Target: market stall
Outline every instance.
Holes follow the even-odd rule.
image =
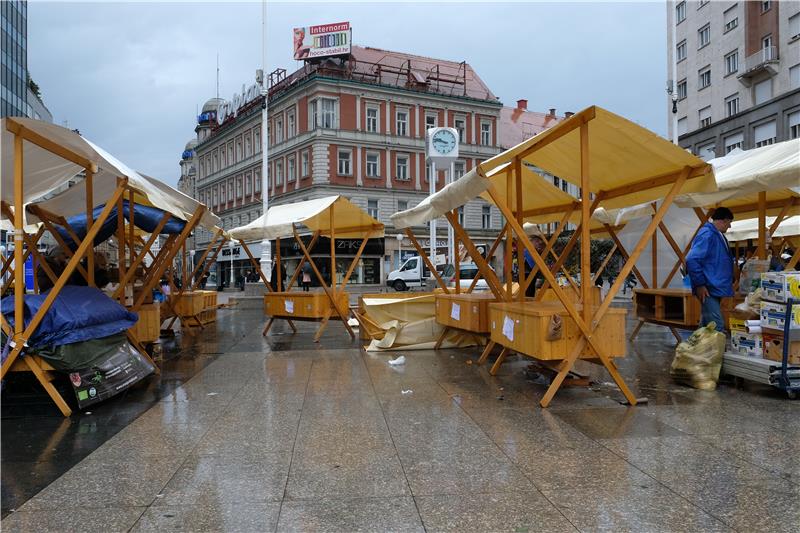
[[[445,215],[487,280],[493,277],[484,260],[470,244],[469,236],[458,222],[453,210],[479,195],[495,204],[501,211],[518,243],[518,251],[527,250],[557,299],[556,304],[524,301],[490,304],[491,339],[504,347],[497,361],[502,361],[510,349],[539,360],[544,354],[537,352],[548,332],[541,329],[542,315],[548,323],[557,315],[562,318],[563,330],[577,332],[546,357],[554,363],[555,377],[540,403],[544,408],[548,405],[579,357],[601,364],[606,368],[630,404],[636,404],[636,399],[619,373],[612,357],[625,355],[619,344],[607,344],[604,339],[624,337],[624,321],[617,317],[618,311],[609,311],[613,299],[678,192],[710,192],[716,189],[709,165],[678,147],[625,119],[598,107],[590,107],[542,133],[482,163],[458,180],[429,197],[416,207],[392,216],[395,227],[406,228]],[[605,299],[598,305],[592,305],[592,283],[581,283],[578,303],[573,302],[558,284],[553,273],[523,230],[522,222],[547,214],[577,211],[579,228],[573,237],[580,240],[580,278],[590,280],[590,246],[592,214],[597,207],[616,209],[659,200],[663,200],[636,246],[632,249]],[[528,208],[525,202],[536,197],[537,189],[522,187],[523,166],[531,166],[581,186],[581,200],[572,199],[568,204]],[[510,173],[500,178],[488,176],[489,171],[508,164]],[[521,332],[533,336],[531,342],[515,343]],[[554,267],[564,260],[563,253]]]
[[[314,339],[318,342],[330,319],[340,320],[351,337],[356,338],[347,322],[349,317],[349,296],[345,289],[367,243],[370,238],[382,238],[384,234],[383,225],[344,197],[336,195],[302,202],[271,207],[268,212],[249,224],[230,231],[231,237],[241,241],[259,239],[276,239],[276,290],[264,295],[264,312],[270,318],[263,331],[263,335],[267,334],[276,319],[315,321],[321,322]],[[292,237],[304,255],[286,287],[282,286],[283,275],[281,271],[280,240]],[[361,239],[361,244],[340,282],[337,275],[336,249],[337,239]],[[330,265],[317,265],[309,251],[320,237],[328,237],[330,244]],[[312,271],[323,291],[291,291],[304,267]],[[312,234],[304,240],[298,233],[304,229]],[[320,266],[328,271],[328,276],[324,276],[320,271]]]
[[[53,368],[34,352],[29,341],[36,336],[41,325],[52,323],[49,313],[65,287],[77,281],[91,288],[96,286],[97,259],[93,250],[95,245],[113,235],[116,239],[118,254],[116,287],[112,297],[134,314],[140,310],[165,269],[169,266],[188,236],[200,224],[213,226],[219,220],[202,205],[160,182],[137,173],[77,133],[58,126],[24,118],[4,118],[0,124],[2,144],[2,215],[13,220],[14,248],[13,308],[1,317],[3,332],[10,337],[10,349],[2,364],[2,378],[11,370],[31,371],[66,417],[72,411],[51,383]],[[24,274],[25,254],[38,255],[36,240],[44,233],[41,228],[33,235],[25,232],[25,226],[38,222],[57,240],[64,261],[57,272],[40,256],[38,262],[50,287],[33,309],[27,300]],[[135,327],[126,331],[127,340],[152,364],[137,335],[142,333]],[[144,260],[162,232],[166,239],[148,268],[143,267]],[[136,227],[145,229],[151,235],[144,244],[136,245]],[[76,184],[72,181],[79,175],[83,177]],[[135,287],[134,279],[143,273]]]

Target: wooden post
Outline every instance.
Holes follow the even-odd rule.
[[[479,253],[472,242],[468,237],[462,226],[458,222],[457,217],[453,216],[452,212],[446,212],[445,215],[456,233],[462,241],[479,269],[485,278],[490,289],[498,300],[505,300],[502,285],[497,276],[489,267],[487,263]]]
[[[276,236],[276,273],[278,278],[276,281],[277,292],[281,292],[283,288],[282,285],[282,270],[280,250],[280,238]]]
[[[91,227],[93,220],[93,172],[89,169],[85,169],[85,192],[87,224],[87,228]],[[95,281],[95,257],[93,249],[90,249],[87,253],[87,272],[88,276],[87,281],[88,285],[93,287],[96,286]]]
[[[427,253],[423,250],[410,228],[406,228],[405,232],[421,258],[431,271],[438,283],[445,293],[449,294],[450,292],[444,281],[431,263]]]
[[[461,293],[460,285],[461,281],[460,274],[460,257],[458,257],[457,248],[457,235],[454,235],[454,254],[453,263],[455,271],[454,273],[455,285],[455,293],[457,294]],[[452,211],[453,216],[457,218],[458,211],[457,209]]]
[[[289,281],[286,287],[286,291],[289,291],[294,285],[297,279],[302,273],[302,269],[306,261],[305,256],[302,256],[294,273],[292,277]],[[313,250],[313,248],[317,241],[320,234],[320,230],[316,230],[313,234],[308,247],[309,250]]]
[[[330,277],[331,281],[330,284],[332,291],[335,297],[337,290],[336,284],[335,253],[335,240],[334,215],[335,201],[330,207],[329,217],[330,233],[330,261],[331,265],[330,272]]]
[[[758,247],[757,249],[758,259],[763,260],[767,259],[766,242],[766,192],[761,190],[758,194]]]
[[[590,235],[591,205],[589,151],[589,140],[588,123],[583,123],[580,127],[581,195],[581,250],[580,254],[581,262],[581,298],[584,321],[589,325],[592,312],[591,307],[591,293],[592,285],[590,281],[591,277],[591,248]]]
[[[506,299],[510,300],[513,288],[513,278],[512,273],[513,253],[512,249],[514,240],[510,226],[507,225],[507,232],[506,247],[504,257],[505,268],[504,271],[506,282],[506,292],[508,296]],[[506,202],[510,207],[512,204],[513,178],[510,172],[506,172]],[[520,283],[524,276],[524,266],[518,262],[518,283]]]
[[[127,272],[125,278],[121,280],[115,292],[113,293],[112,297],[116,299],[123,291],[124,286],[130,281],[135,271],[143,261],[145,258],[147,253],[155,242],[164,226],[170,218],[170,214],[165,212],[164,215],[158,225],[151,234],[147,242],[143,245],[141,253],[135,258]]]
[[[522,183],[522,163],[520,158],[516,157],[513,162],[513,170],[515,190],[516,210],[515,214],[517,222],[521,227],[523,223]],[[518,282],[519,292],[518,297],[521,302],[525,300],[525,293],[521,290],[525,276],[525,269],[526,263],[524,255],[524,250],[518,237],[516,244],[518,271]],[[508,301],[512,300],[512,292],[510,289],[507,294]]]
[[[125,256],[125,235],[124,228],[123,205],[123,201],[124,193],[118,196],[118,201],[116,202],[117,214],[117,232],[116,236],[118,244],[118,263],[119,279],[121,280],[126,279]],[[119,303],[124,306],[125,304],[125,286],[122,284],[119,299]],[[120,181],[118,178],[117,182],[117,186],[120,187]]]
[[[487,261],[491,259],[494,255],[499,244],[502,240],[508,226],[506,224],[501,230],[497,237],[494,241],[490,249],[487,254]],[[466,292],[468,293],[472,293],[477,283],[481,276],[476,276],[473,280]]]
[[[25,341],[20,338],[24,330],[24,303],[25,289],[23,232],[24,224],[24,209],[25,211],[23,188],[24,165],[23,158],[23,138],[17,133],[14,137],[14,238],[15,300],[14,342],[20,344],[20,350]],[[4,364],[3,373],[4,377],[6,369]]]
[[[658,231],[655,231],[652,236],[651,249],[651,269],[652,273],[651,284],[652,287],[658,287]],[[657,209],[657,205],[654,201],[652,204],[654,211]],[[663,223],[660,225],[663,226]]]

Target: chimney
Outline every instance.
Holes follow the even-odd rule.
[[[554,117],[556,116],[556,108],[550,108],[549,111],[549,116]]]
[[[517,109],[523,110],[527,110],[527,106],[528,102],[526,99],[521,99],[517,100]]]
[[[570,111],[566,111],[568,112],[565,112],[565,118],[569,118],[573,116],[575,113]]]

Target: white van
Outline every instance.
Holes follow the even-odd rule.
[[[391,271],[387,278],[387,286],[392,287],[398,291],[404,291],[412,287],[424,287],[426,279],[431,277],[430,271],[420,256],[415,256],[406,260],[399,269]]]

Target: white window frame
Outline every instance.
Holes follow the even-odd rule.
[[[684,39],[678,43],[676,47],[676,62],[680,62],[686,59],[687,55],[687,43],[686,39]]]
[[[755,126],[753,130],[754,148],[758,148],[760,147],[774,144],[777,140],[777,125],[775,120],[771,120],[759,125]],[[756,141],[756,133],[758,129],[769,126],[771,124],[776,133],[771,137]]]
[[[480,125],[480,137],[481,145],[486,146],[491,146],[492,126],[491,122],[486,120],[481,120]]]
[[[430,183],[431,176],[437,174],[438,171],[435,166],[433,162],[426,162],[425,167],[425,174],[424,183]]]
[[[379,200],[375,199],[367,199],[367,206],[366,210],[369,216],[377,220],[379,219]]]
[[[286,138],[290,139],[296,136],[297,132],[296,123],[296,114],[294,109],[290,109],[286,114],[287,118],[287,133]]]
[[[726,117],[730,117],[735,115],[739,113],[740,105],[739,93],[738,92],[725,98],[725,107]]]
[[[301,152],[301,177],[307,177],[309,174],[309,153],[306,149]]]
[[[698,90],[705,89],[711,85],[711,68],[712,67],[708,66],[698,71]]]
[[[738,27],[738,3],[730,8],[724,11],[723,15],[724,25],[724,34]],[[729,13],[733,13],[733,17],[729,16]]]
[[[254,171],[253,179],[254,181],[254,193],[257,194],[261,192],[262,184],[261,169],[259,168]]]
[[[789,134],[789,139],[793,139],[800,138],[800,110],[792,112],[787,115],[787,130]]]
[[[395,128],[397,136],[409,136],[409,110],[406,108],[397,108],[395,111]],[[405,119],[401,120],[401,115],[403,115]]]
[[[366,107],[365,120],[365,128],[367,132],[372,133],[380,133],[380,107],[377,105],[368,104]],[[374,112],[374,117],[370,117],[370,112]]]
[[[465,210],[465,206],[461,205],[463,206],[458,207],[457,210],[457,216],[458,224],[463,227],[464,227]]]
[[[274,144],[279,144],[283,142],[283,119],[280,117],[276,117],[275,121],[274,134],[275,139],[274,140]]]
[[[398,200],[397,203],[397,210],[398,212],[407,210],[408,208],[408,201],[406,200]]]
[[[483,205],[481,212],[481,225],[482,229],[492,229],[492,225],[491,206]]]
[[[396,176],[395,177],[397,181],[410,181],[410,176],[409,165],[410,159],[409,155],[405,154],[397,154],[396,157],[395,172]]]
[[[729,53],[724,56],[725,70],[725,75],[727,76],[738,72],[738,49]]]
[[[319,96],[309,101],[309,129],[313,131],[318,128],[325,129],[338,129],[338,99],[334,98]]]
[[[240,175],[236,177],[236,198],[240,200],[243,196],[244,190],[243,181],[243,177]]]
[[[459,132],[459,140],[461,144],[466,143],[466,127],[467,121],[466,116],[460,115],[456,115],[454,118],[454,126]],[[459,123],[461,123],[461,127],[459,127]]]
[[[789,42],[793,42],[795,40],[800,39],[800,12],[789,17],[788,22],[789,38]]]
[[[380,152],[368,151],[366,153],[365,176],[371,178],[380,178]],[[370,161],[372,157],[374,160]]]
[[[698,31],[698,49],[701,49],[706,46],[710,44],[711,40],[710,27],[710,22],[701,27]]]
[[[261,153],[262,149],[261,131],[260,126],[256,126],[253,130],[253,134],[255,153]]]
[[[466,162],[463,160],[456,160],[453,165],[453,172],[454,170],[453,180],[456,180],[462,177],[466,172]]]
[[[245,195],[249,198],[252,194],[252,180],[253,176],[251,172],[248,172],[245,176]]]
[[[296,160],[294,155],[287,157],[287,183],[291,183],[296,181]]]
[[[743,147],[743,132],[733,134],[729,135],[723,138],[724,152],[726,155],[735,149]]]
[[[678,100],[682,100],[687,98],[687,79],[682,79],[677,84],[677,96]]]
[[[771,1],[769,0],[762,0],[761,3],[761,13],[764,13],[770,9],[771,9]]]
[[[433,112],[425,111],[425,131],[427,132],[428,129],[438,127],[438,112]],[[429,124],[429,119],[433,119],[431,124],[433,125]]]
[[[712,118],[711,115],[711,106],[707,106],[700,109],[698,112],[699,127],[701,128],[709,126],[711,123]]]
[[[277,187],[283,184],[283,163],[282,159],[278,159],[275,163],[275,183]]]
[[[252,145],[252,138],[249,132],[244,134],[244,157],[248,158],[253,154]]]
[[[676,24],[680,23],[686,19],[686,3],[687,2],[683,1],[676,5]]]
[[[337,151],[337,174],[341,176],[352,176],[353,171],[352,158],[352,149],[348,148],[339,148]]]

